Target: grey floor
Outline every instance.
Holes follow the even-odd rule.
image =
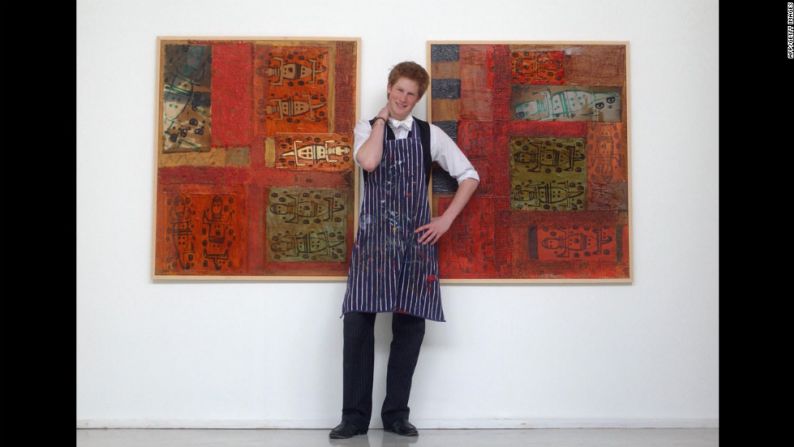
[[[467,447],[474,446],[501,447],[525,446],[560,447],[709,447],[718,446],[718,429],[550,429],[440,430],[420,429],[418,438],[408,438],[385,432],[381,429],[371,429],[367,435],[361,435],[345,440],[332,440],[328,438],[328,430],[300,430],[252,429],[240,430],[222,429],[77,429],[77,447],[173,447],[192,446],[242,447],[281,446],[288,447],[339,446],[363,446],[367,447],[396,446],[428,447],[433,446]]]

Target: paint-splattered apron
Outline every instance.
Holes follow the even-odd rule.
[[[445,321],[441,303],[438,273],[438,246],[434,244],[421,244],[417,242],[422,233],[414,233],[415,229],[430,222],[431,215],[428,200],[428,183],[419,128],[414,120],[412,129],[407,138],[396,140],[389,126],[385,128],[382,160],[376,170],[364,173],[364,195],[359,220],[359,228],[353,248],[342,312],[398,312],[437,321]]]

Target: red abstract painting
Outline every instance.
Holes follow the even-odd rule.
[[[428,101],[428,118],[454,140],[479,172],[480,184],[471,200],[439,243],[440,275],[443,281],[518,282],[631,282],[629,177],[627,56],[628,44],[549,43],[537,42],[473,43],[429,42],[431,85]],[[440,215],[449,207],[456,191],[456,182],[440,169],[433,169],[433,215]]]
[[[156,154],[157,160],[153,271],[156,279],[211,277],[217,279],[345,279],[353,241],[355,186],[352,153],[353,127],[356,120],[359,71],[359,39],[274,38],[250,39],[181,39],[159,38],[159,68]]]

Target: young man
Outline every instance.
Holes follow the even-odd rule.
[[[390,71],[387,87],[387,103],[373,119],[359,121],[355,128],[354,155],[357,164],[363,168],[362,196],[358,231],[351,258],[347,288],[344,298],[343,399],[342,422],[330,432],[330,438],[339,439],[367,433],[371,417],[374,358],[374,323],[377,312],[393,312],[392,340],[388,365],[386,397],[381,412],[384,430],[407,436],[418,436],[417,429],[408,421],[409,411],[408,402],[412,380],[425,330],[425,319],[444,322],[440,296],[437,241],[450,227],[477,187],[479,180],[477,172],[452,139],[436,126],[411,116],[411,112],[428,87],[430,75],[415,62],[401,62]],[[442,216],[431,218],[428,197],[428,184],[432,160],[436,162],[459,182],[459,187],[449,207]]]

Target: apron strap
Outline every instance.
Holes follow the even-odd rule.
[[[428,122],[420,120],[414,117],[414,121],[417,125],[423,150],[424,165],[426,176],[426,182],[428,185],[431,176],[432,164],[432,159],[430,147],[430,127]]]

